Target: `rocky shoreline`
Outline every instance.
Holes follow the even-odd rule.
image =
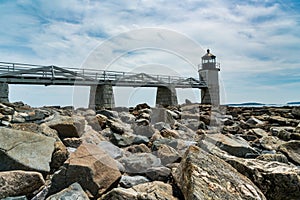
[[[0,104],[0,199],[36,200],[73,199],[98,199],[102,200],[115,199],[151,200],[200,199],[275,199],[299,199],[300,195],[300,107],[293,106],[279,107],[233,107],[225,106],[213,107],[209,105],[189,104],[166,108],[151,108],[146,104],[141,104],[133,108],[116,108],[112,110],[100,110],[96,112],[90,109],[66,107],[49,107],[33,108],[21,102]]]

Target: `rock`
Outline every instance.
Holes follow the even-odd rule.
[[[172,138],[170,139],[175,138],[179,138],[179,134],[178,131],[169,129],[162,129],[160,132],[161,135],[165,138]]]
[[[265,123],[260,120],[252,116],[252,117],[249,118],[246,122],[247,124],[254,125],[261,125]]]
[[[52,178],[52,183],[49,192],[50,195],[55,193],[67,187],[74,182],[78,182],[83,188],[86,191],[95,197],[98,197],[102,194],[109,188],[118,181],[121,176],[116,163],[110,156],[103,151],[96,145],[92,144],[82,143],[74,153],[72,153],[68,159],[58,172],[54,174]]]
[[[171,126],[168,124],[164,122],[158,122],[154,124],[153,127],[158,130],[160,131],[164,129],[171,129]]]
[[[124,135],[126,134],[120,135],[115,133],[111,135],[110,141],[115,145],[119,147],[125,147],[129,146],[133,144],[134,137],[129,135]]]
[[[140,174],[147,171],[149,168],[153,167],[157,167],[161,165],[161,160],[152,154],[150,153],[134,153],[136,154],[132,154],[127,157],[123,157],[118,161],[122,164],[123,164],[126,170],[126,172],[134,174]]]
[[[141,144],[137,145],[132,145],[124,149],[127,151],[131,153],[151,153],[151,150],[144,144]]]
[[[106,127],[106,120],[104,124],[103,120],[102,122],[100,118],[100,121],[98,117],[97,119],[97,116],[86,116],[85,118],[88,123],[88,125],[90,125],[94,130],[99,131],[100,131]],[[105,115],[104,117],[106,118]]]
[[[135,122],[135,116],[127,112],[120,112],[119,115],[120,118],[124,123],[131,124]]]
[[[162,181],[166,182],[170,180],[171,170],[170,168],[162,166],[158,167],[152,167],[146,170],[145,174],[150,180],[155,181]]]
[[[259,156],[255,159],[266,161],[270,161],[268,162],[275,161],[280,162],[288,164],[288,160],[287,157],[282,154],[263,154]]]
[[[67,188],[53,195],[49,196],[46,200],[50,200],[67,199],[65,200],[70,199],[70,200],[72,199],[85,200],[89,200],[89,198],[86,193],[85,193],[79,183],[74,183]]]
[[[46,125],[53,129],[55,129],[58,133],[61,138],[72,137],[80,137],[83,133],[85,124],[85,120],[83,117],[75,116],[71,117],[65,116],[60,116],[48,122],[46,122]]]
[[[154,124],[158,122],[163,122],[168,124],[173,125],[175,124],[175,120],[170,112],[167,112],[167,110],[163,108],[154,108],[156,109],[152,109],[151,119],[151,123]]]
[[[38,173],[39,172],[25,171],[17,170],[15,171],[8,171],[0,172],[0,199],[13,196],[26,195],[32,194],[35,190],[37,190],[42,186],[45,184],[42,174]]]
[[[44,119],[47,115],[48,112],[47,111],[39,110],[41,109],[37,109],[30,112],[27,112],[27,116],[25,118],[26,121],[35,121]]]
[[[126,188],[130,188],[136,185],[148,182],[150,182],[150,180],[143,176],[127,176],[123,175],[120,180],[119,184],[123,187]]]
[[[167,145],[163,144],[159,146],[157,151],[156,154],[158,158],[160,158],[163,165],[167,165],[167,164],[175,162],[179,160],[180,156],[178,152],[173,148]]]
[[[124,200],[130,199],[131,200],[177,200],[179,199],[175,197],[173,195],[174,192],[172,186],[168,184],[159,181],[155,181],[153,182],[145,183],[134,186],[133,187],[128,189],[120,188],[115,188],[100,198],[100,200],[109,200],[113,199]]]
[[[247,178],[239,173],[227,163],[221,159],[206,152],[195,146],[190,146],[186,152],[180,164],[178,169],[174,170],[172,173],[176,183],[181,190],[186,200],[187,199],[199,200],[206,199],[222,200],[225,199],[229,200],[244,199],[266,199],[260,190]]]
[[[159,181],[155,181],[153,182],[145,183],[134,186],[131,188],[134,189],[138,194],[138,199],[149,199],[153,200],[157,199],[166,200],[178,200],[177,198],[173,196],[174,191],[171,185]]]
[[[15,111],[14,108],[10,107],[7,106],[1,103],[0,104],[0,113],[4,115],[13,115]]]
[[[131,129],[129,125],[127,124],[125,124],[121,121],[119,121],[107,120],[107,123],[108,125],[112,131],[113,132],[118,134],[122,134],[126,132],[130,132],[131,130],[129,129]]]
[[[300,141],[289,141],[289,142],[282,144],[279,147],[279,151],[280,151],[286,155],[290,161],[298,165],[300,165]]]
[[[139,126],[135,125],[133,128],[133,133],[137,135],[140,135],[145,136],[149,138],[155,133],[155,129],[154,128],[152,125],[144,126]]]
[[[292,110],[292,114],[293,114],[295,118],[300,119],[300,107],[294,107]]]
[[[65,138],[64,137],[63,142],[66,147],[78,148],[82,143],[82,139],[80,138]]]
[[[29,169],[38,171],[49,172],[50,168],[49,164],[51,161],[52,154],[54,150],[55,139],[41,135],[30,132],[16,130],[5,128],[0,128],[0,161],[0,169],[1,171],[21,169]]]
[[[300,184],[299,169],[283,163],[277,162],[268,162],[255,159],[246,159],[237,158],[233,159],[229,159],[227,162],[231,164],[235,168],[242,174],[251,179],[256,186],[258,186],[267,198],[268,199],[280,200],[283,199],[297,199],[300,195]]]
[[[268,136],[268,133],[262,129],[260,128],[256,128],[252,129],[252,131],[255,135],[259,137],[259,138]]]
[[[60,141],[56,141],[54,145],[54,151],[52,155],[52,159],[50,165],[51,169],[57,170],[59,167],[63,165],[63,164],[67,159],[69,155],[69,151],[68,153],[67,149],[64,144]]]
[[[264,149],[271,150],[277,150],[277,149],[283,142],[283,141],[276,137],[272,136],[265,136],[267,137],[262,137],[259,141],[260,146],[264,148]]]
[[[277,124],[281,126],[297,126],[298,123],[299,125],[299,120],[285,118],[280,116],[270,116],[269,121],[269,123],[273,124],[271,123]]]
[[[107,141],[101,141],[97,146],[99,147],[110,156],[114,159],[119,158],[123,156],[123,150],[118,147]]]
[[[96,131],[92,129],[92,127],[88,125],[86,125],[85,128],[84,132],[82,136],[79,138],[83,141],[82,142],[93,144],[97,144],[96,145],[100,143],[101,141],[105,141],[105,138],[100,134]]]
[[[300,133],[300,122],[297,127],[296,126],[295,131],[296,133]]]
[[[133,138],[134,136],[133,143],[134,144],[148,144],[150,140],[149,139],[148,137],[140,135],[134,135]]]
[[[206,128],[206,126],[204,122],[202,121],[201,121],[194,119],[190,119],[186,121],[186,126],[192,130],[195,131],[199,129],[205,130]]]
[[[108,110],[100,110],[96,112],[96,114],[100,114],[103,115],[109,119],[113,120],[119,118],[118,113],[119,112]]]
[[[131,188],[127,189],[122,188],[118,187],[120,188],[114,188],[106,194],[104,195],[100,198],[97,200],[138,200],[138,194],[135,190]]]
[[[247,141],[240,137],[229,134],[228,135],[218,134],[206,134],[204,139],[211,143],[216,145],[217,146],[221,149],[227,152],[232,155],[239,157],[246,157],[248,153],[249,154],[257,154],[258,156],[258,152],[251,147],[248,143]]]

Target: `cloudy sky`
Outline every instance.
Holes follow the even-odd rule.
[[[300,24],[300,4],[298,0],[247,0],[243,1],[231,0],[217,0],[213,1],[201,0],[125,0],[121,1],[95,0],[54,0],[50,1],[34,0],[0,0],[0,61],[27,63],[67,67],[88,68],[147,73],[197,77],[197,65],[208,47],[221,64],[220,77],[223,103],[259,102],[264,103],[284,103],[292,101],[300,101]],[[72,87],[17,86],[10,85],[10,101],[17,101],[21,100],[33,106],[50,105],[67,105],[74,104],[83,105],[87,103],[88,95],[88,88]],[[137,103],[144,102],[154,105],[155,88],[114,88],[116,99],[116,104],[122,106],[131,106]],[[186,97],[199,102],[199,90],[177,90],[181,103]]]

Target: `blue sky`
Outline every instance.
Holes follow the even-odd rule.
[[[148,0],[101,1],[93,0],[54,0],[50,1],[32,0],[0,0],[0,61],[16,62],[73,67],[81,67],[92,66],[98,69],[121,70],[132,72],[144,71],[152,73],[192,76],[197,77],[196,63],[204,53],[204,49],[210,48],[221,64],[221,77],[222,103],[236,103],[253,101],[265,103],[285,103],[291,101],[300,101],[300,24],[300,3],[296,0],[277,1],[273,0],[247,0],[243,1],[231,0],[187,0],[183,1],[163,0],[152,1]],[[60,104],[67,105],[74,103],[81,105],[87,103],[88,89],[82,88],[43,86],[17,86],[11,85],[10,96],[11,101],[21,100],[33,106]],[[153,105],[154,101],[155,89],[135,88],[115,88],[116,100],[117,105],[130,106],[145,101]],[[182,103],[186,97],[195,101],[199,100],[199,92],[195,90],[178,90],[179,99]],[[100,59],[105,49],[110,52],[108,57],[115,60]]]

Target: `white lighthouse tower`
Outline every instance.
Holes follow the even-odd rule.
[[[216,56],[212,54],[211,54],[209,49],[207,49],[207,53],[202,57],[202,63],[199,65],[199,69],[198,69],[200,81],[205,81],[207,85],[207,88],[203,89],[201,89],[201,103],[204,104],[220,105],[219,82],[219,78],[220,64],[216,62]]]

